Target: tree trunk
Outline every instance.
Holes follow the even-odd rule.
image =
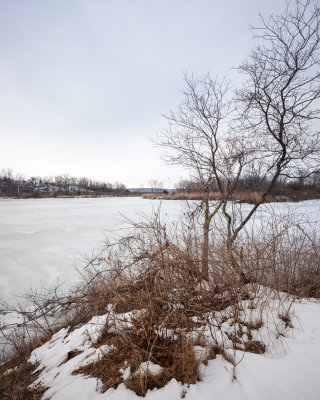
[[[210,226],[209,199],[209,187],[207,190],[206,196],[204,200],[205,206],[204,220],[203,229],[203,235],[202,256],[202,261],[201,278],[207,281],[209,281],[209,235]]]

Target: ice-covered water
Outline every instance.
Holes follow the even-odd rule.
[[[115,233],[120,233],[124,225],[124,219],[122,215],[137,221],[142,213],[151,214],[151,210],[159,208],[160,201],[143,199],[139,197],[120,198],[110,197],[108,198],[77,198],[10,200],[0,200],[0,297],[11,299],[22,293],[32,286],[40,287],[48,286],[57,280],[71,282],[77,279],[78,275],[74,268],[76,260],[102,247],[107,237]],[[289,209],[318,223],[320,212],[320,201],[308,201],[294,204],[282,203],[273,206],[277,213],[285,213]],[[179,201],[162,201],[162,213],[167,215],[168,219],[177,219],[183,210],[185,202]],[[267,219],[270,214],[270,205],[265,205],[261,208],[260,221]],[[245,212],[252,206],[242,205]]]
[[[160,201],[143,200],[137,197],[122,198],[110,197],[102,198],[70,198],[50,199],[0,200],[0,296],[8,299],[21,294],[32,286],[37,287],[48,286],[57,280],[62,281],[73,281],[78,275],[74,267],[77,259],[81,259],[87,254],[102,247],[107,237],[115,233],[120,232],[124,224],[124,219],[122,215],[135,220],[139,219],[138,214],[144,213],[150,214],[153,209],[159,207]],[[166,201],[162,207],[164,212],[172,219],[181,207],[178,202]]]

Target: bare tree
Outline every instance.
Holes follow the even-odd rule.
[[[259,43],[238,69],[246,78],[243,87],[238,93],[239,104],[244,108],[241,117],[243,138],[252,143],[256,152],[255,157],[251,163],[251,170],[258,172],[261,178],[269,177],[269,183],[265,189],[261,199],[242,222],[234,231],[231,240],[235,240],[239,232],[271,191],[280,176],[292,177],[301,176],[301,170],[305,171],[304,178],[314,173],[319,169],[320,136],[314,122],[319,119],[318,101],[320,96],[320,66],[319,62],[320,26],[320,9],[316,1],[310,0],[303,2],[298,0],[288,3],[283,15],[277,16],[272,15],[267,21],[262,17],[262,28],[253,28]]]
[[[54,183],[58,188],[58,192],[61,192],[63,187],[63,177],[60,175],[54,177]]]
[[[213,203],[209,203],[209,190],[212,183],[219,174],[218,169],[220,169],[221,173],[227,175],[227,170],[221,162],[226,157],[227,141],[224,136],[223,123],[230,114],[232,109],[230,101],[228,100],[229,84],[226,80],[220,82],[208,75],[201,80],[185,77],[187,89],[183,92],[184,98],[176,111],[165,115],[169,125],[167,130],[157,137],[156,144],[165,149],[163,157],[168,163],[181,165],[188,168],[193,179],[201,183],[201,187],[204,188],[203,199],[201,207],[204,211],[203,235],[202,273],[204,278],[208,279],[208,257],[210,224],[213,218],[223,204],[223,200]],[[224,184],[220,181],[222,191]]]
[[[61,175],[61,182],[65,192],[65,194],[69,194],[68,193],[72,184],[72,177],[67,173],[65,173]]]
[[[156,143],[164,149],[163,157],[168,163],[183,165],[191,171],[192,177],[200,181],[205,188],[201,207],[204,216],[203,237],[202,276],[208,279],[208,258],[210,223],[220,209],[226,221],[226,235],[229,254],[233,260],[234,243],[241,231],[267,197],[281,176],[294,177],[297,171],[305,170],[308,176],[319,169],[319,132],[316,131],[314,122],[318,119],[319,111],[316,106],[320,95],[319,48],[319,7],[315,1],[308,0],[304,3],[297,0],[293,4],[289,2],[282,16],[272,16],[267,20],[262,18],[262,28],[255,29],[259,43],[238,70],[245,75],[243,88],[238,91],[234,100],[229,100],[229,83],[225,80],[220,82],[208,75],[203,79],[185,78],[187,88],[183,100],[175,112],[170,112],[167,116],[169,128],[157,137]],[[244,217],[235,215],[232,205],[228,206],[238,188],[241,177],[249,173],[256,178],[255,184],[264,183],[261,196],[248,214]],[[213,203],[209,203],[209,189],[213,182],[218,189],[221,200]],[[238,117],[231,122],[230,115],[233,109],[240,110]],[[241,278],[245,278],[243,270],[234,262]]]
[[[155,180],[150,180],[149,183],[151,189],[153,193],[158,193],[162,191],[164,187],[163,182],[159,181],[154,179]]]

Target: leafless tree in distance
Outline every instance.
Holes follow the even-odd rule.
[[[164,188],[163,182],[159,181],[155,179],[151,180],[150,179],[149,183],[151,190],[154,193],[160,193]]]

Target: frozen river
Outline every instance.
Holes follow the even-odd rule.
[[[53,283],[58,279],[64,282],[76,279],[78,275],[75,270],[76,261],[102,247],[107,237],[116,233],[120,233],[124,225],[124,216],[138,221],[141,213],[151,214],[152,209],[159,207],[160,201],[144,200],[139,197],[120,198],[112,197],[102,198],[66,198],[54,199],[0,200],[0,296],[7,299],[15,297],[31,287],[38,287],[47,286]],[[173,218],[178,215],[178,210],[181,206],[180,202],[166,201],[162,208],[169,218]]]
[[[156,209],[161,202],[155,200],[146,200],[139,197],[119,198],[83,198],[8,200],[0,200],[0,296],[8,299],[13,298],[22,293],[32,286],[37,287],[48,286],[58,280],[64,282],[72,282],[78,277],[75,267],[76,261],[102,247],[107,237],[116,233],[120,233],[124,225],[124,219],[122,215],[137,221],[142,213],[151,214],[152,209]],[[289,208],[295,209],[297,213],[308,217],[315,222],[319,220],[320,201],[309,201],[295,204],[275,204],[276,211],[285,211]],[[180,201],[163,201],[162,206],[162,213],[166,214],[169,219],[177,219],[182,211],[184,202]],[[268,205],[262,207],[263,214],[268,214]],[[248,209],[250,205],[244,205],[243,209]]]

